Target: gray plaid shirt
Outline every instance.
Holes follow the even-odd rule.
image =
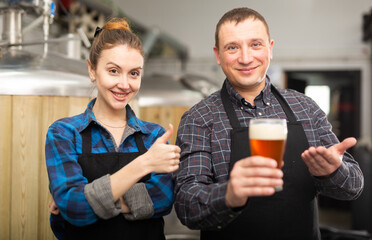
[[[177,144],[182,148],[180,168],[174,175],[176,184],[175,189],[175,208],[182,223],[193,229],[201,229],[205,230],[220,229],[234,219],[239,213],[227,207],[225,203],[225,198],[228,176],[230,157],[230,133],[231,127],[222,103],[220,90],[201,101],[184,114],[180,122],[177,139]],[[312,99],[293,90],[279,90],[288,103],[297,118],[301,122],[310,146],[320,146],[329,147],[340,142],[332,131],[332,126],[328,121],[325,114]],[[345,153],[341,167],[328,178],[313,178],[318,193],[341,200],[350,200],[355,199],[361,194],[364,182],[362,173],[357,163],[350,154]],[[267,77],[265,89],[255,99],[255,107],[251,106],[227,81],[227,90],[241,125],[247,127],[250,119],[262,117],[269,118],[286,118],[284,111],[272,93],[270,88],[271,84]]]

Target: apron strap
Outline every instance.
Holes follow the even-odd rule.
[[[135,141],[138,149],[140,153],[145,153],[147,150],[145,146],[144,147],[144,143],[142,137],[143,134],[142,133],[138,131],[139,132],[134,133]]]
[[[85,128],[81,134],[82,138],[82,154],[87,154],[91,153],[91,135],[91,129],[90,125],[86,128]]]
[[[288,120],[288,122],[295,123],[297,122],[297,120],[294,114],[289,105],[277,88],[272,84],[271,85],[271,90],[274,95],[282,107],[282,108],[286,115]]]
[[[230,100],[229,101],[229,96],[227,92],[226,83],[227,80],[225,80],[225,81],[222,88],[221,93],[222,102],[227,115],[229,119],[231,125],[233,129],[236,128],[240,128],[240,124],[237,117],[232,104]]]

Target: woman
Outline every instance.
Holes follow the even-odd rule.
[[[169,173],[178,169],[180,153],[180,147],[165,144],[173,133],[172,125],[166,133],[160,125],[139,120],[128,104],[136,95],[140,87],[144,61],[142,45],[138,37],[132,33],[127,22],[122,19],[111,19],[102,28],[97,28],[90,52],[88,64],[89,76],[96,85],[98,92],[97,97],[90,101],[85,112],[79,115],[59,120],[53,123],[48,130],[46,142],[46,160],[51,192],[54,200],[51,206],[51,225],[58,239],[165,239],[163,229],[164,223],[162,217],[170,212],[173,199],[173,184]]]

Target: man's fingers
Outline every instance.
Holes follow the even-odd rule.
[[[352,147],[356,145],[357,141],[355,138],[351,137],[344,139],[341,143],[334,145],[335,149],[341,154],[343,154],[347,149]]]
[[[277,162],[273,159],[263,157],[259,156],[251,156],[253,157],[248,157],[241,160],[236,163],[239,163],[241,167],[251,167],[255,166],[270,167],[274,168],[277,167]]]

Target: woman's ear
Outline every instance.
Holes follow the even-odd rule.
[[[87,61],[88,65],[88,68],[89,76],[91,80],[91,82],[95,82],[96,79],[95,74],[95,70],[93,69],[91,64],[89,60]]]

